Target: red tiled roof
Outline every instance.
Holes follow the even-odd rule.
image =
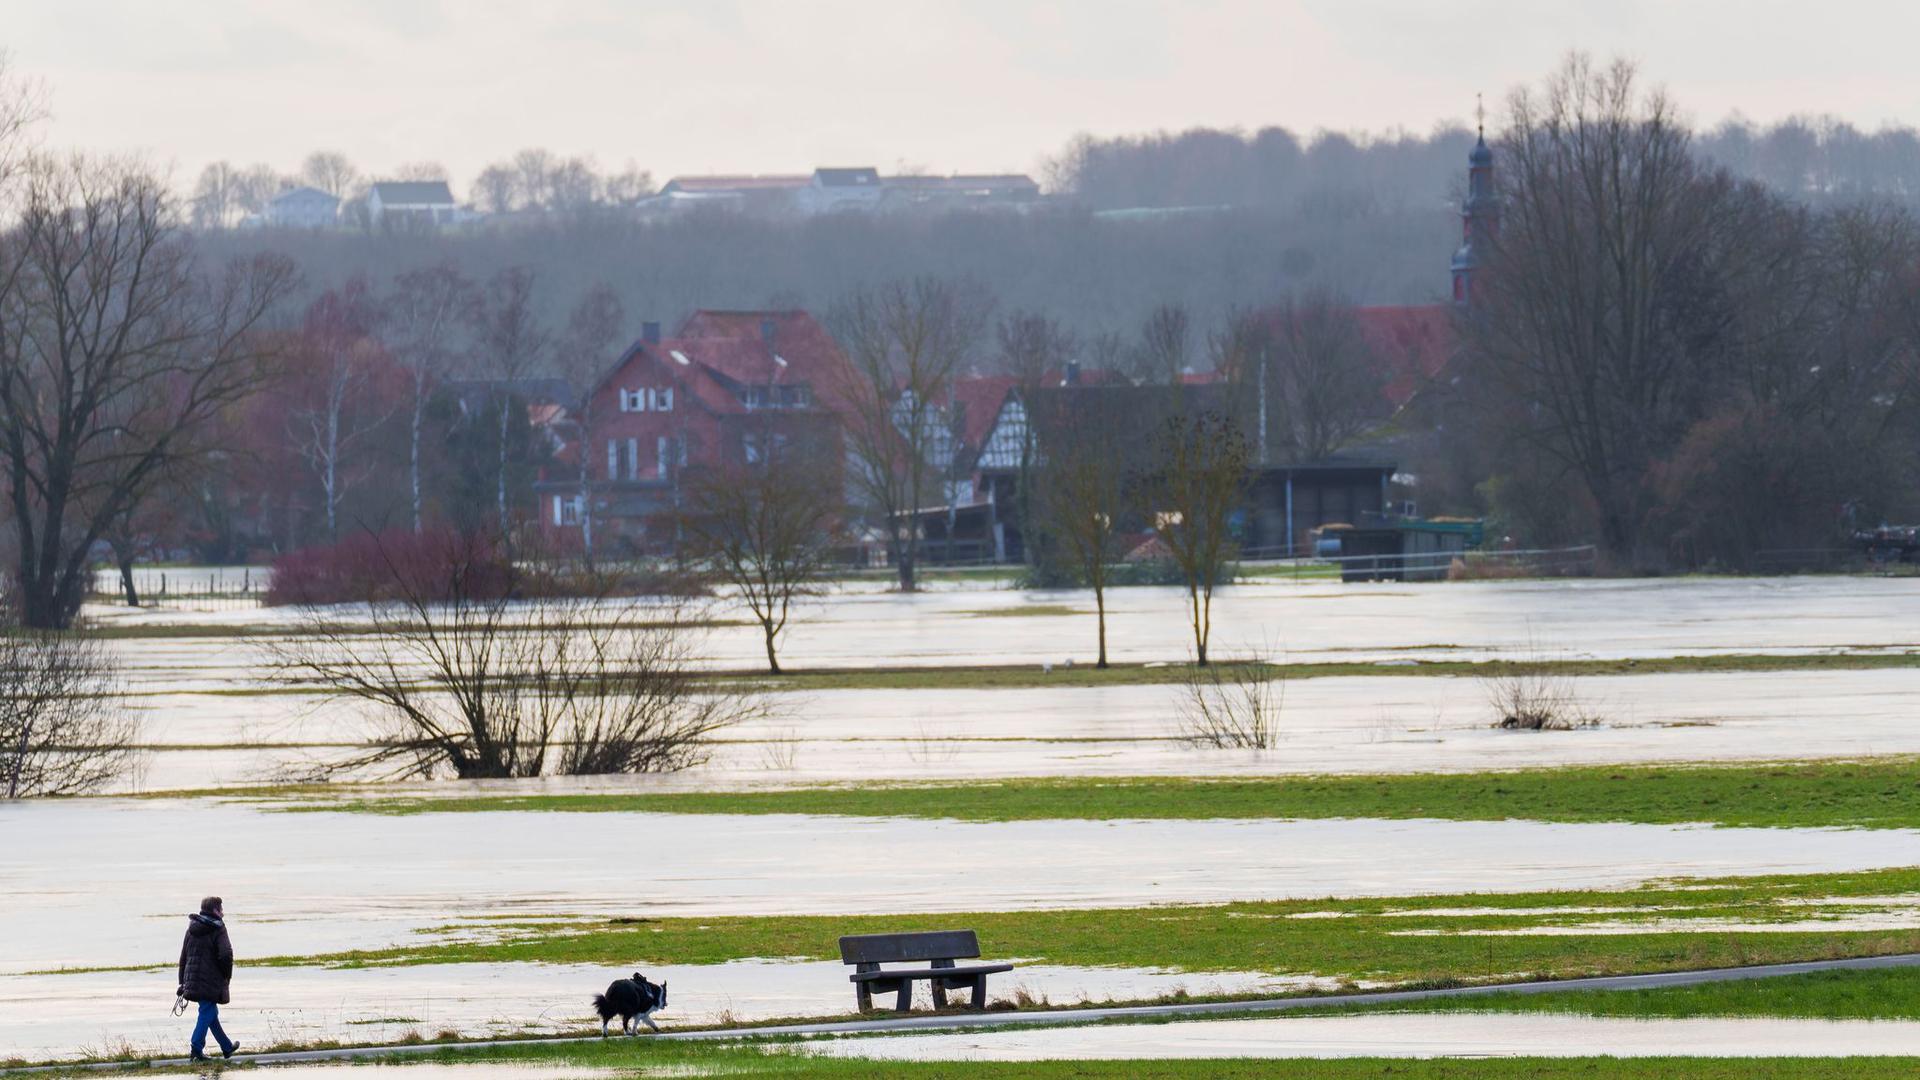
[[[1458,345],[1450,305],[1424,305],[1420,306],[1380,306],[1355,308],[1354,313],[1363,337],[1386,369],[1387,379],[1385,394],[1396,407],[1405,405],[1423,384],[1439,376]]]
[[[805,311],[700,311],[689,316],[676,336],[656,342],[635,342],[601,382],[600,387],[639,358],[647,358],[677,379],[709,411],[730,415],[747,411],[737,392],[743,386],[807,385],[821,408],[837,409],[850,382],[851,366],[833,338]],[[774,325],[771,348],[762,328],[768,321]]]
[[[1015,376],[998,375],[958,379],[954,382],[952,391],[953,405],[958,415],[958,435],[963,445],[976,451],[981,448],[1010,393],[1020,382]]]

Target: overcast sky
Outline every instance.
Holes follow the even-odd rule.
[[[102,150],[142,150],[186,180],[209,160],[262,161],[288,171],[312,148],[339,148],[370,173],[419,159],[445,163],[461,191],[483,165],[526,145],[591,156],[608,169],[633,160],[661,181],[679,172],[803,172],[818,164],[926,167],[934,172],[1031,170],[1076,132],[1112,134],[1194,126],[1427,130],[1440,120],[1469,118],[1477,90],[1492,104],[1513,84],[1537,79],[1569,48],[1632,56],[1700,122],[1715,122],[1736,109],[1760,121],[1798,113],[1832,113],[1870,128],[1888,121],[1920,122],[1920,4],[1890,0],[1235,0],[1014,2],[1006,0],[411,0],[0,0],[0,39],[20,70],[46,83],[54,113],[48,143]]]

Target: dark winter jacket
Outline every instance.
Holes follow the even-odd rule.
[[[190,915],[178,967],[178,993],[190,1001],[229,1004],[229,990],[234,964],[233,953],[226,928],[221,920],[204,914]]]

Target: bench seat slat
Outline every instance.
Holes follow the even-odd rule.
[[[882,970],[855,973],[848,977],[851,982],[869,982],[893,979],[961,978],[989,974],[1009,972],[1015,968],[1012,964],[990,964],[958,967]]]

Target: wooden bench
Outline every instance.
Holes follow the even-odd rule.
[[[843,963],[856,965],[856,972],[849,977],[855,986],[859,1011],[871,1011],[873,993],[897,993],[896,1011],[911,1011],[913,983],[924,980],[930,984],[935,1008],[947,1006],[947,990],[972,989],[970,1007],[978,1011],[986,1007],[986,976],[1014,970],[1010,963],[956,966],[955,960],[979,958],[980,952],[975,931],[969,930],[914,933],[851,935],[838,939]],[[926,963],[925,967],[881,970],[882,963]]]

